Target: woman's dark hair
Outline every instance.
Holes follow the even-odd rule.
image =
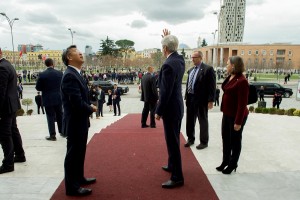
[[[70,46],[65,50],[63,51],[62,58],[63,63],[64,63],[67,67],[69,63],[68,60],[69,62],[68,57],[69,53],[70,55],[70,50],[74,48],[78,48],[77,47],[76,45],[72,45]]]
[[[229,59],[230,63],[234,65],[234,67],[232,73],[233,74],[242,74],[245,70],[244,63],[242,58],[238,56],[231,56],[233,57],[229,57]]]

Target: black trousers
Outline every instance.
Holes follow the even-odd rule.
[[[98,101],[98,111],[97,109],[98,116],[102,116],[103,118],[103,102],[102,101]]]
[[[57,126],[58,126],[59,133],[62,133],[62,105],[60,104],[61,105],[51,106],[45,106],[46,116],[47,118],[48,128],[50,136],[54,136],[56,135],[55,126],[55,121],[57,122]]]
[[[222,123],[222,132],[223,152],[223,163],[227,164],[232,167],[236,167],[240,156],[242,145],[242,136],[243,128],[247,120],[247,116],[244,120],[240,130],[235,132],[234,128],[234,124],[235,118],[224,115],[223,114]]]
[[[186,101],[186,107],[187,105],[186,114],[186,128],[187,136],[189,141],[195,141],[195,129],[196,119],[198,118],[199,123],[200,127],[200,143],[205,145],[208,144],[209,138],[209,134],[208,127],[209,129],[208,118],[208,103],[204,105],[197,102],[195,102],[193,95],[189,94],[189,95]]]
[[[163,118],[163,122],[164,128],[165,138],[167,146],[168,154],[168,167],[172,170],[170,179],[174,181],[179,181],[184,180],[182,170],[182,166],[180,148],[180,137],[181,120],[177,120],[173,119]]]
[[[67,140],[67,150],[64,164],[65,170],[65,184],[66,192],[75,192],[80,186],[80,182],[83,181],[84,177],[84,164],[86,151],[86,147],[88,135],[88,132],[81,133],[79,133],[81,132],[75,133],[71,136],[68,135]]]
[[[155,117],[156,102],[144,102],[144,105],[142,113],[141,123],[142,125],[146,125],[147,120],[149,112],[150,110],[150,126],[156,126]]]
[[[41,108],[43,115],[45,113],[44,108],[43,106],[39,105],[37,105],[37,110],[38,114],[40,114],[40,110]]]
[[[14,113],[3,117],[0,121],[0,142],[3,150],[4,156],[4,158],[2,162],[4,167],[13,167],[14,165],[14,155],[19,156],[25,156],[24,150],[22,144],[22,139],[18,128],[17,127],[16,118],[16,114]]]
[[[120,105],[120,101],[117,100],[113,100],[113,103],[114,115],[117,115],[117,107],[118,109],[118,114],[121,115]]]
[[[215,105],[219,106],[219,97],[216,97],[215,99],[214,106],[217,106]]]

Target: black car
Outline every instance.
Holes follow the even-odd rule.
[[[292,89],[288,88],[286,88],[277,83],[259,82],[251,82],[250,84],[254,85],[259,93],[261,86],[265,87],[264,88],[264,95],[274,95],[276,90],[277,91],[280,92],[283,96],[287,98],[293,95],[293,93]]]
[[[91,84],[94,85],[98,85],[96,86],[100,85],[102,89],[105,93],[108,93],[108,90],[112,90],[113,92],[114,86],[115,83],[109,80],[107,81],[103,81],[97,80],[99,81],[95,81]],[[121,94],[127,93],[129,91],[129,87],[127,86],[118,86],[120,85],[117,86],[118,90],[122,93]]]

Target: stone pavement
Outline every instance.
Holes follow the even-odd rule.
[[[202,167],[218,196],[222,200],[253,200],[257,199],[264,200],[293,200],[300,199],[300,141],[299,126],[300,118],[296,117],[251,113],[244,129],[242,151],[237,172],[230,175],[224,175],[214,169],[221,163],[222,155],[222,144],[220,132],[222,113],[218,112],[209,112],[210,138],[209,147],[203,150],[198,150],[194,147],[199,143],[199,139],[195,141],[195,145],[192,146],[192,151]],[[3,174],[0,175],[0,199],[7,200],[33,200],[38,199],[42,200],[50,198],[64,177],[63,166],[66,148],[66,139],[59,137],[57,141],[53,142],[44,139],[48,134],[46,119],[45,115],[34,115],[32,116],[17,117],[18,126],[22,134],[24,146],[26,154],[27,162],[23,163],[16,163],[14,172]],[[103,128],[124,116],[111,116],[114,114],[109,113],[100,119],[92,119],[89,134],[89,139]],[[182,122],[182,132],[185,133],[185,117]],[[199,132],[199,127],[197,124],[195,132]],[[1,151],[0,160],[4,159]],[[157,183],[157,187],[161,187],[161,183]],[[197,134],[195,138],[199,138]]]

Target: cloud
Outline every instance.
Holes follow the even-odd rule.
[[[136,20],[132,21],[132,23],[130,25],[130,27],[135,28],[142,28],[147,27],[147,22],[143,20]]]

